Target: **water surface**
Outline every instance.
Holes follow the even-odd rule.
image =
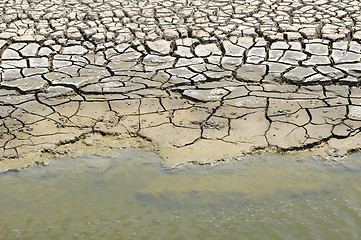
[[[0,233],[1,239],[205,239],[349,239],[361,239],[361,155],[355,155],[346,161],[339,163],[330,163],[292,156],[264,155],[250,157],[240,162],[214,166],[195,166],[172,170],[163,168],[157,155],[136,149],[119,152],[118,158],[109,158],[90,156],[68,159],[55,159],[46,167],[41,166],[0,174]]]

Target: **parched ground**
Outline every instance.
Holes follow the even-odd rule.
[[[204,164],[237,159],[245,155],[264,151],[287,152],[310,150],[334,160],[361,149],[361,10],[361,2],[356,0],[232,0],[185,1],[68,0],[5,0],[0,2],[0,170],[22,167],[32,162],[40,161],[43,154],[90,153],[98,154],[127,146],[146,147],[161,154],[165,165],[172,167],[188,163]]]

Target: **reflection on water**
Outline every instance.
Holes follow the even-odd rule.
[[[72,159],[58,159],[51,161],[49,167],[35,167],[20,171],[11,171],[0,175],[0,227],[0,239],[308,239],[361,239],[361,187],[359,183],[361,179],[361,155],[356,155],[342,163],[329,163],[287,156],[268,155],[254,156],[239,162],[216,166],[198,166],[173,170],[163,169],[157,155],[136,149],[120,152],[116,159],[93,157],[84,157]]]

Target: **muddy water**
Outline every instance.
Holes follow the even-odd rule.
[[[46,167],[34,167],[20,171],[11,171],[0,175],[0,233],[1,239],[328,239],[361,239],[361,155],[356,155],[341,163],[328,163],[298,157],[270,155],[253,156],[240,162],[216,166],[195,166],[172,170],[161,167],[157,155],[136,149],[120,152],[117,158],[84,157],[72,159],[55,159]]]

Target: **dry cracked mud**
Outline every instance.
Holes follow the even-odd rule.
[[[361,11],[361,2],[352,0],[202,0],[172,1],[68,0],[9,0],[0,2],[0,170],[19,168],[45,159],[54,154],[108,154],[111,150],[126,147],[142,147],[159,152],[166,166],[173,167],[188,163],[206,164],[236,160],[246,155],[265,151],[282,152],[307,151],[335,160],[361,149]]]

